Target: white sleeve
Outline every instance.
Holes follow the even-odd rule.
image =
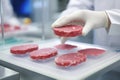
[[[66,15],[71,13],[77,10],[84,9],[86,9],[93,10],[94,8],[93,4],[94,0],[69,0],[69,2],[67,6],[66,10],[63,11],[61,15]]]
[[[14,13],[11,3],[10,5],[10,0],[3,0],[3,10],[4,14],[3,12],[4,18],[4,22],[12,25],[19,25],[20,23],[16,16],[15,17]],[[0,22],[1,22],[1,21],[0,20]]]
[[[110,20],[111,24],[110,26],[109,33],[107,34],[112,35],[120,35],[120,10],[116,9],[112,10],[110,10],[106,11]]]
[[[10,3],[10,0],[3,0],[3,6],[4,16],[11,17],[14,15],[13,9]]]

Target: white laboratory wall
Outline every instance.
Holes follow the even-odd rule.
[[[42,20],[42,16],[44,15],[44,17],[50,19],[57,10],[58,6],[58,4],[57,6],[58,2],[57,4],[58,0],[33,0],[33,5],[32,3],[33,11],[33,20],[36,22],[41,22]],[[42,13],[46,13],[44,14]],[[45,12],[43,12],[43,11],[44,11]]]

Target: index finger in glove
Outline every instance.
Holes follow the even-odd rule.
[[[62,16],[64,17],[61,17],[55,21],[52,25],[52,29],[54,27],[60,27],[66,25],[71,22],[71,17],[67,16]]]
[[[59,27],[67,25],[75,22],[75,24],[78,20],[79,22],[78,16],[81,17],[79,16],[83,17],[78,13],[76,12],[74,13],[69,15],[63,16],[56,20],[52,25],[52,27]]]
[[[86,36],[93,28],[94,26],[95,25],[90,22],[87,22],[83,28],[82,33],[83,36]]]

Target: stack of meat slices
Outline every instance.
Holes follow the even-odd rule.
[[[77,52],[71,53],[69,53],[58,56],[55,59],[55,63],[59,66],[63,66],[65,67],[70,66],[74,66],[86,61],[86,55],[88,55],[88,52],[92,54],[100,54],[100,53],[105,51],[87,50],[82,50]],[[55,56],[59,53],[58,52],[56,49],[52,48],[45,48],[37,50],[38,48],[39,47],[35,47],[35,49],[28,46],[29,47],[23,46],[21,47],[15,47],[11,48],[11,53],[16,54],[23,54],[29,52],[30,52],[30,57],[34,60],[44,60]],[[65,25],[67,26],[57,27],[53,28],[54,33],[58,36],[63,37],[73,37],[82,35],[83,26],[82,28],[82,26],[74,25]],[[70,50],[77,47],[77,46],[67,44],[63,44],[61,45],[57,45],[55,46],[57,49],[66,50],[64,49]],[[35,51],[32,50],[34,49]]]
[[[106,51],[102,49],[92,48],[89,48],[80,50],[77,52],[65,53],[67,54],[59,55],[57,56],[54,61],[55,61],[56,65],[66,67],[71,66],[75,66],[82,63],[86,61],[88,55],[95,56],[97,56],[102,54]],[[38,49],[38,45],[36,44],[28,44],[24,45],[16,46],[10,48],[10,52],[13,54],[15,54],[19,55],[29,53],[31,59],[36,60],[44,60],[49,59],[56,56],[58,54],[58,50],[54,48],[46,48]],[[66,49],[70,50],[74,48],[76,48],[78,47],[73,45],[67,44],[62,44],[60,45],[56,45],[55,47],[59,49],[64,49],[62,50]]]

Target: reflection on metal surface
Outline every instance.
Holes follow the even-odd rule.
[[[5,67],[0,66],[0,80],[19,80],[20,76],[19,78],[19,73],[10,69],[9,69]]]
[[[1,66],[0,67],[0,78],[4,76],[5,72],[5,68]]]

